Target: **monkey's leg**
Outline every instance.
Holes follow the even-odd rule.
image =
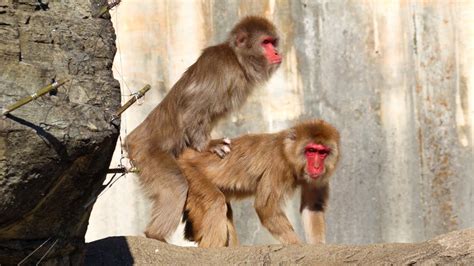
[[[191,167],[189,168],[184,168],[184,170],[189,182],[189,189],[188,198],[186,204],[186,208],[190,222],[192,223],[192,234],[195,241],[199,243],[199,247],[225,247],[228,241],[227,222],[227,207],[224,194],[214,185],[201,174]]]
[[[301,208],[301,212],[305,233],[306,241],[310,244],[316,244],[320,243],[324,244],[326,240],[325,233],[325,211],[326,203],[328,198],[329,190],[328,186],[321,187],[317,187],[303,186],[302,191]]]
[[[216,197],[214,202],[210,203],[210,204],[206,213],[203,220],[203,229],[201,232],[200,238],[199,247],[225,247],[228,243],[228,233],[226,211],[227,213],[227,207],[225,203],[225,199],[223,198]]]
[[[325,235],[325,215],[323,211],[313,211],[307,208],[304,208],[301,213],[304,227],[305,231],[305,235],[307,243],[312,244],[323,244],[326,242]]]
[[[233,221],[233,214],[231,206],[229,202],[227,202],[227,219],[228,239],[228,246],[232,247],[239,246],[240,243],[239,242],[236,229],[234,224]]]
[[[281,207],[286,192],[285,188],[288,189],[285,180],[291,180],[290,178],[285,176],[281,177],[274,173],[268,172],[263,175],[257,187],[256,195],[254,205],[255,209],[262,224],[274,236],[283,244],[297,244],[300,242],[297,235],[287,217]]]
[[[138,165],[140,172],[140,181],[145,192],[152,202],[151,219],[146,229],[145,234],[148,238],[152,238],[163,241],[175,231],[179,223],[185,204],[188,188],[188,184],[186,179],[182,173],[175,160],[172,156],[164,152],[159,151],[155,151],[147,161],[146,164]]]

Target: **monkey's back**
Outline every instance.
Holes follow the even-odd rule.
[[[198,143],[207,140],[210,130],[217,121],[232,110],[241,106],[254,86],[247,80],[235,54],[227,43],[206,48],[196,62],[192,65],[188,69],[176,83],[160,103],[147,117],[143,122],[128,135],[126,148],[134,161],[139,162],[141,155],[148,156],[155,148],[178,156],[186,146],[196,147],[202,144]]]
[[[227,43],[206,48],[196,62],[184,73],[183,78],[195,81],[185,86],[180,86],[180,93],[184,112],[190,115],[191,119],[195,121],[198,116],[196,112],[201,113],[206,113],[209,118],[216,120],[231,110],[241,106],[254,86],[246,78],[245,73],[232,49]]]
[[[223,158],[209,151],[204,152],[200,152],[190,149],[186,149],[178,159],[178,163],[187,178],[192,178],[197,174],[206,179],[221,189],[226,188],[222,191],[229,197],[245,197],[254,193],[261,178],[264,172],[271,165],[279,164],[280,159],[283,164],[284,159],[278,143],[281,143],[282,133],[277,133],[273,134],[263,134],[245,135],[238,138],[232,139],[231,152]],[[232,193],[239,190],[238,194]]]

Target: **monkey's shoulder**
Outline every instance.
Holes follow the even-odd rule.
[[[285,137],[286,131],[281,131],[283,132],[267,133],[253,133],[242,135],[242,136],[231,139],[232,144],[241,143],[238,145],[267,145],[271,144],[275,142],[279,142],[280,139]]]
[[[227,44],[223,43],[218,45],[208,47],[204,49],[201,55],[198,59],[197,63],[201,65],[205,65],[210,68],[220,69],[231,68],[239,68],[239,63],[236,55],[233,49]]]
[[[260,133],[258,134],[246,134],[239,137],[234,138],[231,140],[233,144],[240,145],[248,145],[252,146],[260,144],[264,144],[272,140],[276,137],[276,134],[272,133]]]

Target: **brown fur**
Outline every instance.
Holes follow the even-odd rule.
[[[255,86],[268,80],[279,65],[269,63],[263,54],[263,50],[258,41],[263,35],[278,38],[275,27],[266,19],[258,17],[247,17],[237,24],[232,31],[228,40],[221,44],[206,48],[196,62],[181,77],[162,101],[148,116],[143,122],[128,135],[125,147],[132,162],[140,170],[140,181],[147,195],[152,201],[152,215],[151,220],[146,230],[147,237],[164,240],[176,229],[185,203],[188,185],[177,164],[175,158],[188,146],[200,151],[208,145],[211,129],[218,120],[235,108],[241,106]]]
[[[238,244],[234,226],[231,220],[226,218],[227,204],[231,200],[255,195],[255,201],[254,206],[262,223],[281,243],[288,244],[299,243],[299,239],[281,207],[286,196],[290,195],[298,185],[302,187],[302,200],[301,209],[309,218],[304,223],[305,231],[310,233],[307,240],[311,243],[324,242],[324,209],[328,196],[328,186],[329,178],[333,173],[339,159],[339,132],[329,124],[321,120],[316,120],[299,124],[293,128],[272,134],[265,134],[245,135],[232,140],[232,152],[222,159],[210,152],[199,153],[190,149],[186,149],[178,161],[190,185],[185,209],[193,229],[193,240],[198,242],[200,247],[215,247]],[[331,148],[331,153],[325,158],[325,172],[316,180],[310,178],[307,173],[304,147],[311,142],[325,145]]]

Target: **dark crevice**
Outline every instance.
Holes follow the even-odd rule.
[[[419,54],[418,53],[417,40],[417,32],[416,15],[415,11],[413,11],[412,19],[413,23],[414,30],[413,37],[413,47],[415,55]]]
[[[43,1],[41,0],[37,0],[36,7],[35,6],[35,11],[41,10],[45,11],[49,9],[49,3],[43,3]]]

